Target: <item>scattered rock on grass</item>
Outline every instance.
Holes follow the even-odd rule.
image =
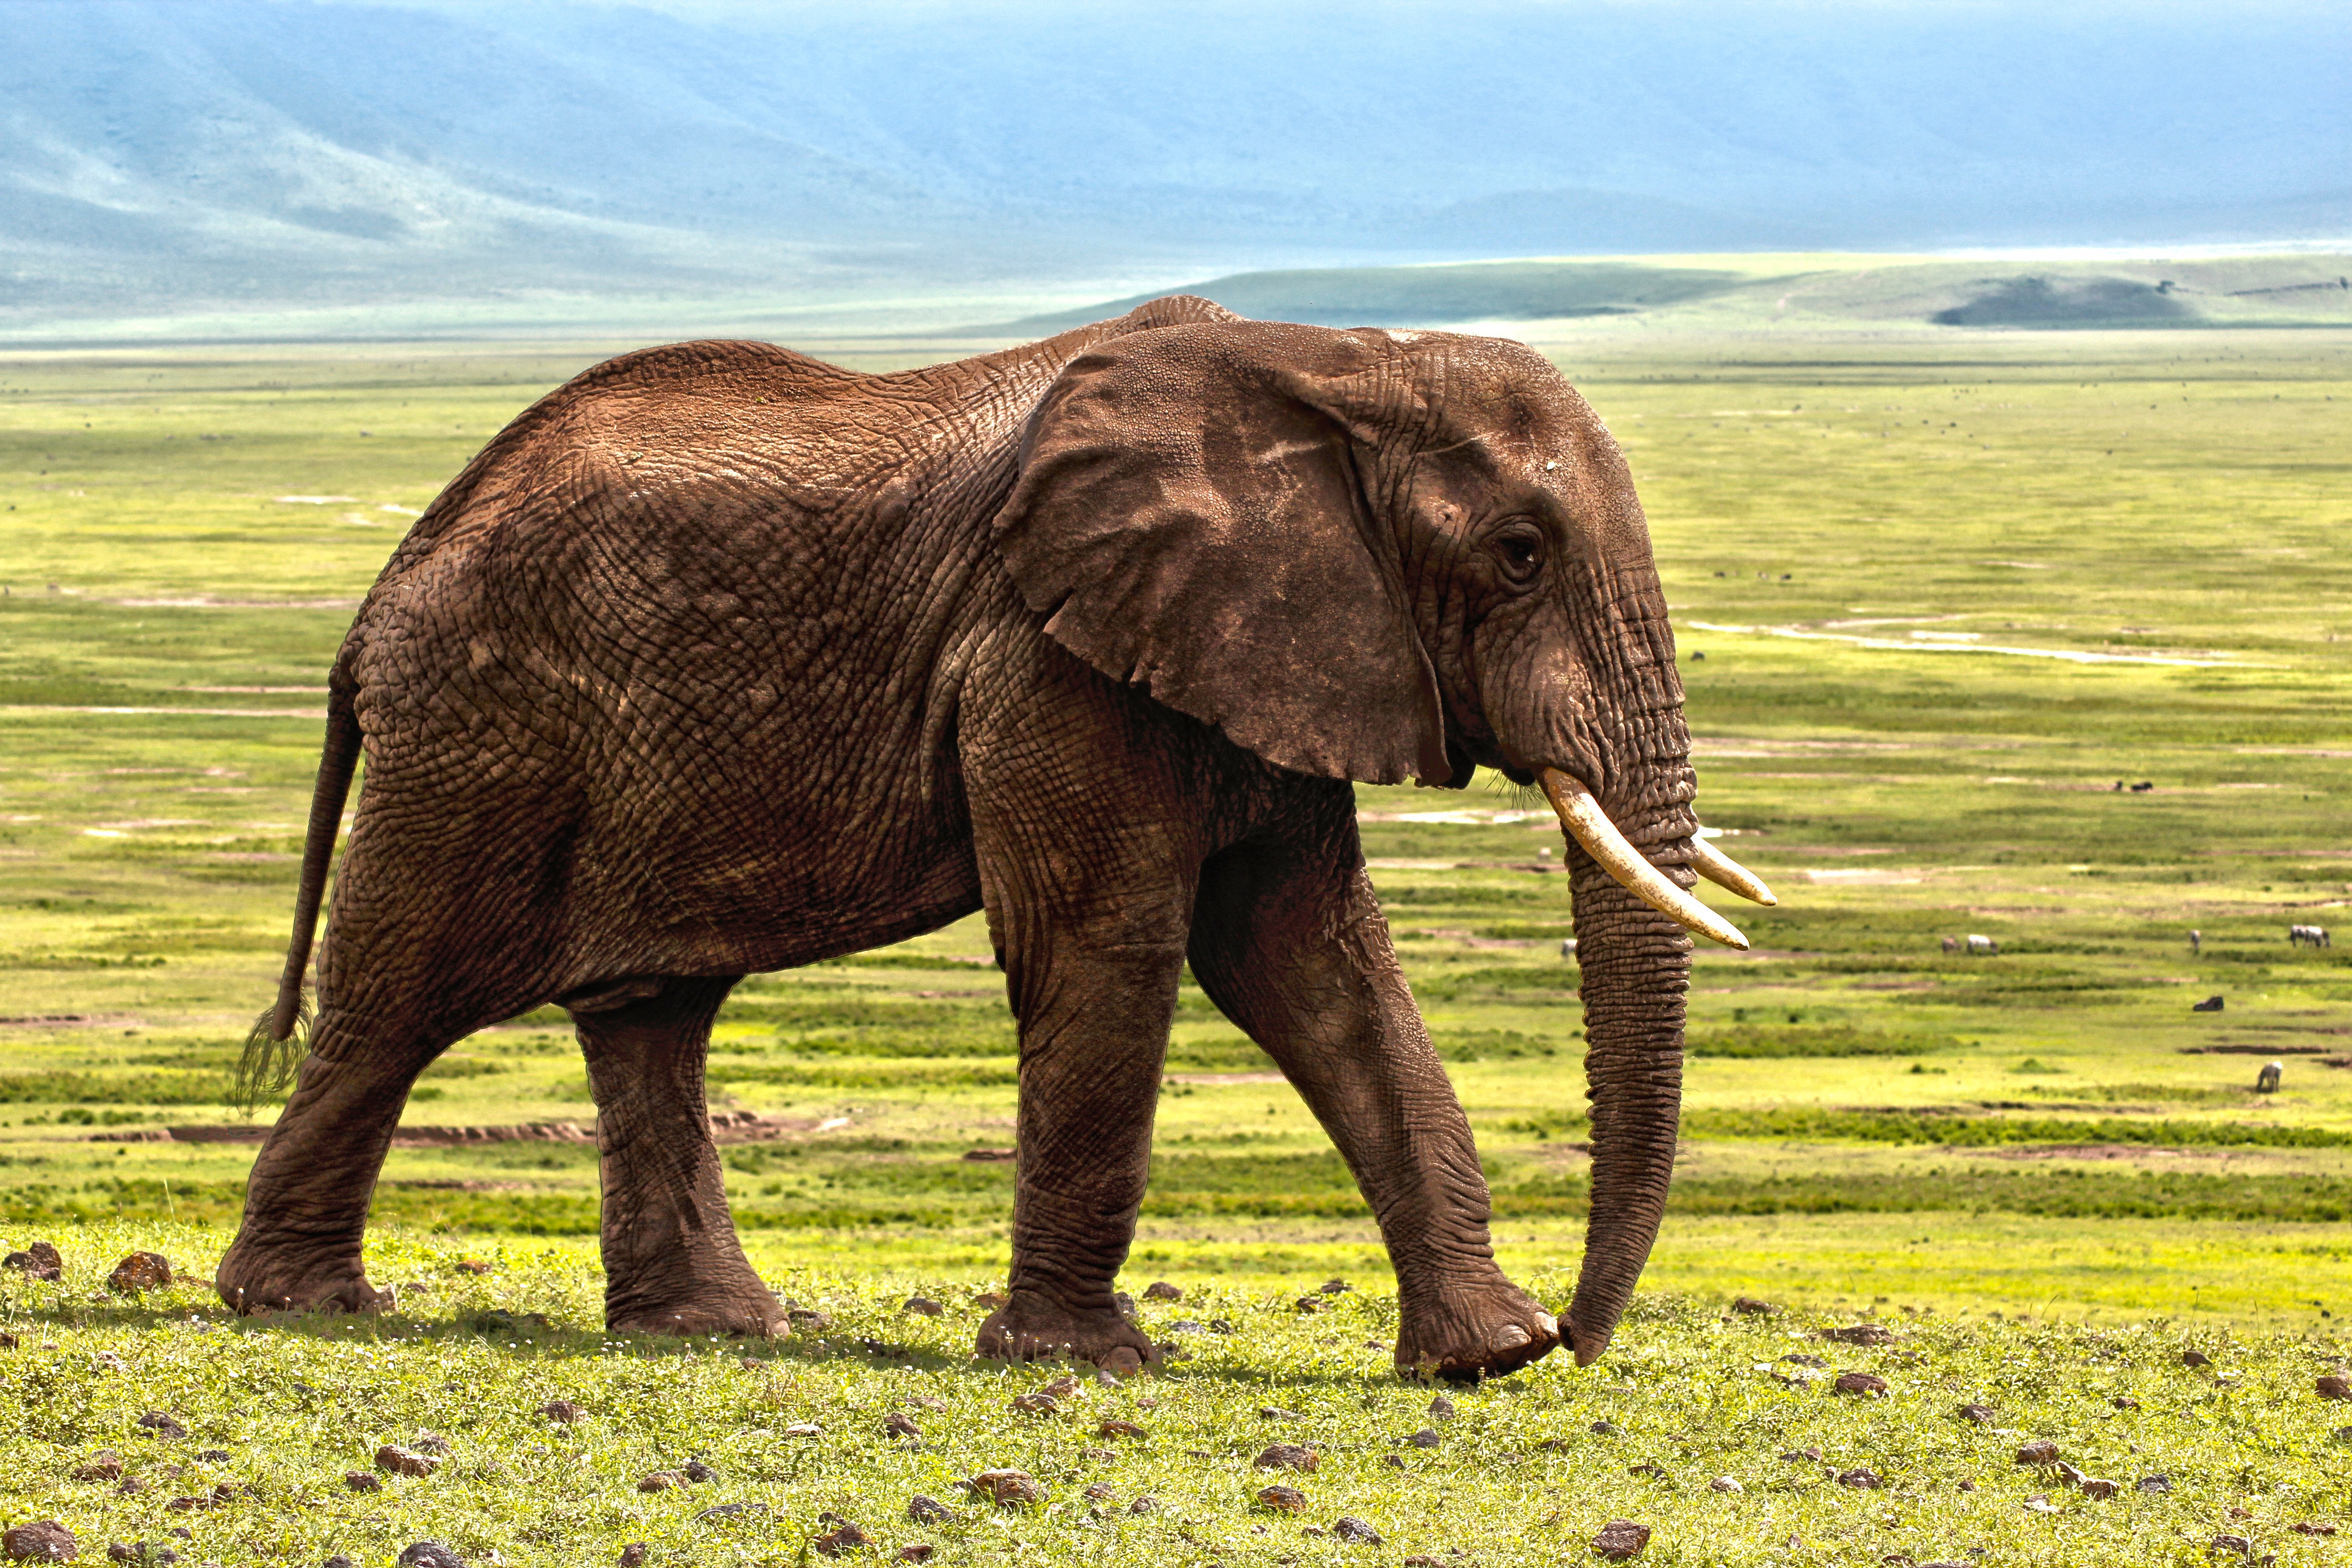
[[[1328,1295],[1336,1295],[1352,1291],[1353,1286],[1342,1279],[1334,1279],[1327,1281],[1318,1288],[1320,1293]]]
[[[1022,1414],[1033,1416],[1050,1416],[1058,1412],[1060,1402],[1054,1395],[1043,1393],[1032,1393],[1015,1396],[1009,1403],[1012,1409]]]
[[[843,1521],[828,1531],[816,1537],[812,1544],[819,1553],[830,1557],[838,1556],[871,1544],[871,1539],[854,1522]]]
[[[353,1492],[374,1492],[381,1490],[381,1482],[378,1477],[371,1472],[354,1470],[346,1472],[343,1479],[347,1489]]]
[[[2338,1531],[2337,1527],[2332,1524],[2317,1521],[2305,1521],[2295,1523],[2289,1528],[2295,1533],[2316,1537],[2334,1537]]]
[[[55,1521],[39,1521],[13,1527],[0,1534],[0,1547],[10,1560],[35,1562],[65,1562],[78,1554],[78,1541],[72,1531]]]
[[[389,1473],[417,1479],[430,1477],[438,1469],[441,1461],[438,1458],[418,1452],[414,1449],[394,1445],[383,1445],[375,1451],[374,1461],[378,1468]]]
[[[1147,1429],[1134,1422],[1121,1418],[1105,1418],[1098,1426],[1097,1436],[1107,1438],[1123,1437],[1144,1438],[1149,1437]]]
[[[937,1317],[942,1315],[944,1310],[940,1302],[923,1296],[917,1295],[908,1297],[901,1307],[902,1313]]]
[[[1155,1511],[1158,1507],[1156,1499],[1147,1494],[1139,1496],[1130,1502],[1127,1511],[1130,1515],[1144,1515]]]
[[[2328,1375],[2318,1377],[2315,1384],[2315,1391],[2321,1398],[2335,1401],[2352,1400],[2352,1383],[2344,1376],[2336,1375]]]
[[[929,1543],[918,1542],[902,1545],[896,1553],[897,1560],[910,1563],[924,1563],[934,1555],[936,1548]]]
[[[2106,1500],[2117,1495],[2122,1488],[2118,1481],[2107,1478],[2084,1476],[2078,1484],[2081,1490],[2087,1496],[2096,1500]]]
[[[2135,1484],[2135,1490],[2144,1493],[2166,1493],[2173,1490],[2169,1475],[2157,1474],[2141,1477]]]
[[[911,1439],[920,1438],[920,1428],[913,1419],[901,1412],[892,1412],[885,1417],[883,1427],[886,1434],[894,1437]]]
[[[11,1253],[0,1260],[0,1267],[23,1272],[34,1280],[55,1281],[62,1277],[62,1257],[53,1243],[36,1240],[25,1251]]]
[[[679,1471],[689,1482],[696,1484],[707,1484],[719,1479],[719,1471],[699,1459],[693,1459],[682,1466]]]
[[[1625,1561],[1636,1556],[1649,1544],[1652,1531],[1648,1526],[1634,1521],[1619,1520],[1606,1523],[1592,1541],[1593,1550],[1604,1558],[1612,1561]]]
[[[1331,1534],[1341,1542],[1355,1544],[1378,1545],[1382,1543],[1382,1538],[1378,1531],[1370,1523],[1351,1516],[1342,1516],[1331,1526]]]
[[[587,1411],[577,1404],[565,1399],[555,1399],[539,1407],[538,1414],[552,1421],[564,1425],[574,1425],[586,1418]]]
[[[1596,1436],[1622,1436],[1624,1429],[1616,1423],[1604,1419],[1592,1422],[1588,1429]]]
[[[1311,1314],[1320,1312],[1326,1309],[1328,1302],[1320,1294],[1309,1294],[1297,1299],[1294,1304],[1296,1311],[1301,1314]]]
[[[133,1295],[148,1291],[166,1288],[173,1284],[173,1272],[169,1260],[161,1254],[149,1251],[134,1251],[121,1260],[108,1277],[107,1287],[120,1294]]]
[[[636,1484],[636,1490],[642,1493],[657,1493],[687,1485],[687,1478],[677,1471],[658,1471],[646,1474]]]
[[[2210,1358],[2202,1353],[2192,1349],[2182,1351],[2179,1360],[2183,1365],[2193,1368],[2200,1368],[2212,1364]]]
[[[492,1264],[483,1260],[469,1258],[460,1260],[452,1266],[460,1273],[477,1276],[488,1275],[492,1270]]]
[[[1277,1511],[1294,1514],[1305,1513],[1307,1506],[1307,1495],[1297,1488],[1280,1483],[1262,1489],[1256,1495],[1256,1500],[1262,1506]]]
[[[1434,1419],[1449,1419],[1456,1414],[1456,1407],[1453,1401],[1442,1395],[1433,1399],[1427,1408],[1427,1414]]]
[[[397,1568],[466,1568],[465,1562],[452,1548],[437,1541],[425,1540],[412,1543],[401,1552],[396,1560]]]
[[[1262,1420],[1280,1422],[1296,1422],[1305,1419],[1300,1413],[1282,1407],[1270,1406],[1258,1407],[1257,1414]]]
[[[419,1431],[408,1446],[418,1453],[437,1458],[446,1458],[451,1456],[453,1449],[448,1440],[444,1437],[429,1431]]]
[[[1439,1447],[1442,1440],[1433,1429],[1423,1428],[1411,1435],[1405,1441],[1414,1448],[1432,1448]]]
[[[1739,1295],[1731,1301],[1731,1310],[1736,1313],[1749,1315],[1774,1315],[1780,1310],[1775,1305],[1758,1299]]]
[[[2059,1462],[2060,1453],[2058,1446],[2053,1440],[2038,1439],[2024,1444],[2017,1450],[2014,1462],[2021,1466],[2049,1466]]]
[[[2251,1557],[2252,1553],[2252,1543],[2245,1538],[2231,1534],[2218,1534],[2210,1542],[2210,1551],[2216,1552],[2228,1552],[2245,1557]]]
[[[1180,1288],[1166,1281],[1157,1281],[1148,1286],[1143,1293],[1143,1300],[1174,1301],[1182,1300],[1183,1292]]]
[[[1889,1330],[1879,1324],[1864,1322],[1849,1326],[1822,1331],[1820,1337],[1845,1344],[1868,1347],[1891,1344],[1895,1337]]]
[[[997,1469],[981,1472],[961,1484],[976,1498],[992,1501],[999,1507],[1032,1505],[1043,1501],[1045,1494],[1042,1486],[1027,1472],[1015,1469]]]
[[[719,1505],[702,1510],[694,1516],[696,1521],[703,1522],[724,1521],[765,1514],[770,1511],[765,1503],[745,1501]]]
[[[1319,1465],[1319,1456],[1312,1449],[1299,1445],[1279,1443],[1268,1446],[1254,1461],[1254,1467],[1260,1469],[1286,1469],[1311,1474]]]
[[[2111,1406],[2118,1410],[2136,1410],[2141,1408],[2140,1402],[2134,1398],[2118,1396],[2110,1399]]]
[[[1866,1468],[1858,1467],[1839,1473],[1836,1478],[1838,1484],[1855,1490],[1881,1490],[1885,1481],[1879,1475]]]
[[[618,1558],[618,1568],[640,1568],[649,1555],[649,1546],[644,1542],[632,1542],[625,1545]]]
[[[157,1411],[149,1411],[136,1418],[136,1426],[151,1432],[159,1439],[174,1440],[184,1439],[188,1436],[187,1429],[177,1420],[167,1413]]]
[[[950,1511],[942,1504],[929,1496],[919,1494],[910,1499],[906,1511],[908,1520],[918,1524],[934,1524],[946,1521],[952,1517]]]
[[[1709,1482],[1710,1490],[1717,1492],[1737,1495],[1743,1493],[1745,1489],[1741,1483],[1733,1477],[1725,1476],[1716,1478]]]
[[[1995,1418],[1996,1413],[1990,1406],[1977,1403],[1969,1403],[1958,1406],[1958,1414],[1963,1418],[1979,1425],[1990,1425]]]
[[[1108,1483],[1097,1482],[1089,1485],[1083,1490],[1082,1496],[1088,1500],[1098,1503],[1112,1501],[1116,1499],[1116,1490]]]
[[[1833,1394],[1866,1397],[1884,1397],[1889,1393],[1889,1385],[1885,1379],[1866,1373],[1848,1372],[1839,1375],[1832,1385]]]
[[[120,1480],[123,1472],[124,1463],[118,1452],[101,1449],[96,1452],[71,1471],[74,1480],[88,1482]]]

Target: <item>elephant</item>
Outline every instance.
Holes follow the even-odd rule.
[[[736,1238],[703,1100],[713,1016],[739,979],[901,941],[982,910],[1018,1029],[1018,1111],[1008,1300],[978,1331],[980,1354],[1132,1368],[1160,1354],[1114,1301],[1143,1194],[1163,1057],[1183,971],[1287,1076],[1352,1167],[1397,1271],[1400,1371],[1462,1378],[1507,1372],[1567,1342],[1586,1364],[1608,1345],[1657,1233],[1675,1154],[1690,936],[1746,940],[1689,891],[1700,874],[1765,902],[1769,889],[1699,840],[1682,691],[1646,524],[1623,457],[1599,418],[1545,359],[1505,340],[1253,321],[1181,295],[1043,341],[931,369],[863,375],[764,342],[693,342],[624,354],[552,391],[497,435],[417,519],[367,595],[337,656],[284,977],[239,1065],[247,1094],[292,1088],[259,1154],[216,1288],[237,1311],[381,1309],[362,1260],[364,1218],[391,1134],[417,1072],[467,1032],[551,1001],[572,1017],[597,1111],[607,1323],[615,1332],[772,1333],[783,1314]],[[1564,823],[1587,1030],[1593,1148],[1589,1242],[1570,1310],[1557,1317],[1499,1270],[1474,1139],[1404,981],[1360,846],[1351,781],[1463,787],[1479,766],[1543,789]],[[344,799],[367,764],[318,951],[314,1013],[305,980]]]

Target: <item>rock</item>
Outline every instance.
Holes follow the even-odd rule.
[[[1880,1490],[1884,1485],[1883,1479],[1874,1472],[1865,1468],[1857,1467],[1839,1473],[1836,1478],[1838,1484],[1855,1490]]]
[[[695,1484],[707,1484],[719,1479],[719,1471],[699,1459],[694,1459],[681,1467],[679,1471],[688,1482]]]
[[[584,1408],[569,1400],[555,1399],[539,1407],[538,1414],[552,1421],[567,1426],[575,1425],[586,1418],[588,1413]]]
[[[1012,1409],[1022,1414],[1033,1416],[1051,1416],[1058,1411],[1061,1402],[1053,1395],[1043,1393],[1032,1393],[1015,1396],[1009,1403]]]
[[[893,1412],[885,1417],[883,1427],[887,1435],[913,1440],[921,1437],[919,1427],[912,1418],[900,1412]]]
[[[466,1568],[465,1562],[450,1546],[432,1540],[425,1540],[414,1542],[403,1550],[396,1559],[397,1568]]]
[[[1144,1515],[1155,1511],[1159,1506],[1155,1498],[1149,1495],[1139,1495],[1128,1505],[1127,1512],[1131,1515]]]
[[[649,1555],[650,1548],[646,1542],[632,1542],[625,1545],[618,1558],[618,1568],[640,1568]]]
[[[1080,1396],[1083,1391],[1083,1385],[1079,1378],[1071,1375],[1063,1375],[1042,1385],[1036,1392],[1052,1397],[1059,1401],[1068,1401]]]
[[[2210,1540],[2209,1550],[2215,1552],[2228,1552],[2247,1557],[2252,1557],[2252,1549],[2249,1541],[2244,1538],[2231,1534],[2218,1534]]]
[[[1319,1457],[1313,1449],[1296,1444],[1278,1443],[1266,1447],[1253,1462],[1255,1468],[1291,1469],[1304,1473],[1313,1473],[1319,1464]]]
[[[2119,1481],[2107,1478],[2084,1476],[2076,1484],[2086,1496],[2102,1500],[2112,1498],[2122,1490]]]
[[[1649,1527],[1633,1521],[1619,1520],[1606,1523],[1592,1541],[1592,1550],[1609,1561],[1625,1561],[1636,1556],[1649,1544],[1652,1533]]]
[[[1868,1322],[1822,1331],[1820,1337],[1845,1344],[1866,1347],[1885,1345],[1894,1343],[1894,1334],[1883,1325]]]
[[[1818,1463],[1822,1458],[1822,1450],[1817,1447],[1810,1446],[1804,1448],[1784,1452],[1779,1456],[1781,1461],[1791,1463]]]
[[[940,1301],[916,1294],[907,1299],[900,1309],[902,1313],[935,1317],[942,1316],[944,1310]]]
[[[211,1449],[199,1450],[194,1457],[198,1461],[208,1463],[224,1463],[229,1461],[233,1456],[226,1450],[215,1448]]]
[[[118,1481],[122,1476],[124,1465],[121,1456],[111,1450],[99,1450],[72,1470],[72,1478],[79,1482]]]
[[[976,1499],[987,1499],[1000,1507],[1032,1505],[1044,1501],[1045,1493],[1042,1486],[1027,1472],[1015,1469],[998,1469],[981,1472],[963,1483]]]
[[[677,1471],[655,1471],[643,1476],[636,1484],[636,1490],[642,1493],[657,1493],[688,1484],[686,1476]]]
[[[18,1334],[9,1332],[0,1332],[0,1349],[14,1350],[19,1348],[20,1342]]]
[[[923,1525],[941,1523],[953,1517],[945,1506],[929,1496],[918,1494],[910,1499],[906,1511],[907,1517],[912,1522]]]
[[[1589,1429],[1592,1434],[1600,1436],[1619,1436],[1623,1434],[1623,1428],[1616,1423],[1603,1419],[1592,1422]]]
[[[130,1370],[128,1364],[116,1353],[110,1351],[100,1351],[92,1357],[93,1369],[115,1372],[126,1372]]]
[[[1768,1316],[1777,1314],[1780,1309],[1775,1305],[1752,1297],[1738,1296],[1731,1301],[1731,1311],[1738,1314]]]
[[[1223,1335],[1231,1335],[1239,1333],[1237,1325],[1227,1320],[1221,1318],[1215,1318],[1211,1320],[1208,1325],[1209,1332]]]
[[[871,1539],[856,1523],[844,1521],[829,1531],[815,1538],[811,1545],[821,1554],[831,1558],[871,1544]]]
[[[1121,1418],[1111,1417],[1102,1420],[1097,1428],[1097,1436],[1106,1438],[1128,1437],[1139,1439],[1149,1437],[1148,1430],[1136,1423]]]
[[[24,1251],[11,1253],[0,1260],[0,1267],[23,1272],[34,1280],[55,1281],[62,1277],[62,1258],[55,1245],[46,1241],[35,1241]]]
[[[142,1563],[146,1557],[143,1543],[124,1543],[117,1542],[108,1544],[107,1554],[109,1561],[118,1563]]]
[[[929,1543],[919,1542],[901,1545],[896,1554],[896,1560],[911,1563],[924,1563],[935,1554],[936,1548]]]
[[[78,1554],[78,1542],[72,1531],[55,1521],[39,1521],[13,1527],[0,1534],[0,1547],[10,1560],[36,1562],[62,1562],[70,1560]]]
[[[2331,1435],[2332,1440],[2339,1443],[2352,1444],[2352,1425],[2334,1429]]]
[[[1793,1353],[1779,1358],[1781,1364],[1793,1364],[1813,1369],[1826,1369],[1829,1364],[1820,1357],[1801,1353]]]
[[[1300,1421],[1305,1418],[1300,1413],[1282,1407],[1270,1406],[1258,1407],[1257,1414],[1262,1420],[1289,1423]]]
[[[1157,1281],[1148,1286],[1143,1293],[1143,1299],[1149,1301],[1178,1301],[1183,1298],[1183,1292],[1180,1288],[1166,1281]]]
[[[151,1410],[136,1418],[136,1425],[152,1433],[157,1438],[166,1440],[179,1440],[188,1437],[187,1429],[169,1414]]]
[[[429,1431],[419,1431],[408,1446],[416,1452],[436,1458],[446,1458],[451,1456],[453,1449],[448,1440],[444,1437]]]
[[[769,1511],[767,1504],[757,1502],[735,1502],[705,1509],[694,1515],[696,1521],[712,1521],[731,1520],[766,1514]]]
[[[476,1276],[485,1276],[492,1270],[492,1264],[487,1260],[470,1258],[460,1260],[452,1266],[457,1272]]]
[[[1378,1531],[1370,1523],[1351,1516],[1342,1516],[1331,1526],[1331,1534],[1341,1542],[1354,1544],[1379,1545],[1382,1543],[1382,1538]]]
[[[1990,1406],[1975,1403],[1969,1403],[1959,1406],[1958,1413],[1963,1418],[1979,1425],[1990,1425],[1995,1418],[1996,1413]]]
[[[2062,1511],[2050,1500],[2046,1494],[2037,1494],[2024,1500],[2022,1506],[2030,1511],[2047,1513],[2054,1513]]]
[[[1832,1392],[1839,1395],[1869,1397],[1885,1397],[1889,1392],[1889,1385],[1885,1379],[1866,1373],[1848,1372],[1839,1375],[1832,1385]]]
[[[1737,1495],[1743,1493],[1745,1489],[1740,1482],[1731,1476],[1717,1477],[1709,1482],[1710,1490],[1717,1492]]]
[[[1262,1506],[1276,1511],[1294,1514],[1304,1513],[1308,1506],[1306,1494],[1297,1488],[1282,1484],[1276,1484],[1263,1489],[1256,1493],[1256,1500]]]
[[[2118,1396],[2110,1399],[2111,1406],[2118,1410],[2136,1410],[2141,1408],[2140,1402],[2136,1399],[2126,1396]]]
[[[108,1277],[107,1286],[117,1293],[133,1295],[148,1291],[167,1288],[173,1283],[173,1272],[169,1260],[161,1254],[146,1251],[134,1251],[121,1260]]]
[[[1412,1434],[1405,1441],[1413,1447],[1424,1448],[1433,1448],[1440,1446],[1441,1440],[1438,1434],[1432,1429],[1424,1428]]]
[[[391,1445],[379,1447],[374,1456],[375,1466],[387,1472],[412,1478],[426,1478],[434,1474],[441,1463],[438,1458],[417,1452],[410,1448]]]
[[[782,1435],[793,1437],[814,1438],[821,1435],[821,1427],[816,1422],[799,1422],[787,1425],[782,1430]]]
[[[2306,1521],[2297,1522],[2289,1528],[2295,1533],[2316,1537],[2332,1537],[2338,1533],[2337,1526],[2325,1522]]]
[[[2060,1450],[2054,1440],[2038,1439],[2023,1444],[2016,1452],[2014,1462],[2021,1466],[2049,1466],[2059,1462]]]
[[[1441,1395],[1433,1399],[1427,1408],[1427,1414],[1434,1419],[1448,1419],[1454,1416],[1457,1408],[1452,1400]]]
[[[1350,1292],[1354,1287],[1344,1280],[1334,1279],[1327,1281],[1318,1288],[1320,1294],[1334,1295]]]
[[[1301,1314],[1314,1314],[1324,1311],[1328,1303],[1319,1293],[1299,1297],[1294,1303],[1295,1311]]]
[[[2079,1487],[2086,1478],[2084,1472],[2069,1463],[2060,1459],[2050,1467],[2057,1479],[2063,1484],[2071,1487]]]
[[[2352,1382],[2342,1375],[2327,1375],[2315,1379],[2315,1391],[2320,1398],[2335,1401],[2352,1400]]]
[[[374,1492],[381,1490],[381,1482],[378,1477],[371,1472],[354,1470],[346,1472],[343,1479],[347,1489],[353,1492]]]
[[[2183,1365],[2193,1368],[2201,1368],[2211,1364],[2211,1359],[2202,1353],[2195,1350],[2186,1350],[2181,1353],[2180,1361]]]
[[[1099,1503],[1116,1500],[1116,1490],[1108,1483],[1098,1482],[1088,1485],[1083,1490],[1082,1496],[1088,1500]]]

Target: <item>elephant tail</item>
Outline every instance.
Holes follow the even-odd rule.
[[[234,1103],[249,1114],[264,1096],[284,1091],[308,1048],[314,1010],[306,983],[318,920],[345,800],[362,755],[362,734],[355,709],[356,691],[339,678],[331,687],[326,735],[309,817],[291,940],[275,1004],[258,1019],[247,1038],[235,1074]]]

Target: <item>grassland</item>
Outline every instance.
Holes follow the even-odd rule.
[[[135,1309],[100,1303],[91,1274],[141,1238],[204,1272],[236,1217],[249,1147],[95,1139],[220,1120],[231,1044],[268,992],[282,945],[329,653],[403,523],[514,410],[602,350],[585,347],[188,350],[13,355],[0,378],[0,1224],[11,1247],[50,1235],[80,1272],[0,1295],[16,1333],[11,1506],[162,1538],[163,1491],[116,1503],[61,1478],[81,1447],[128,1442],[126,1416],[178,1397],[280,1498],[334,1495],[315,1511],[244,1505],[188,1519],[224,1561],[377,1556],[434,1529],[520,1563],[641,1539],[697,1561],[792,1557],[826,1507],[879,1533],[912,1490],[998,1458],[1053,1473],[1061,1511],[936,1537],[952,1559],[1380,1560],[1465,1547],[1480,1562],[1559,1561],[1614,1512],[1660,1527],[1647,1562],[1859,1562],[1988,1551],[1985,1563],[2181,1562],[2216,1533],[2252,1533],[2284,1563],[2328,1559],[2288,1524],[2347,1507],[2309,1379],[2343,1357],[2352,1255],[2352,948],[2291,949],[2284,930],[2352,903],[2344,776],[2352,679],[2352,341],[2330,330],[1634,340],[1621,324],[1538,336],[1612,424],[1643,484],[1685,662],[1706,819],[1783,894],[1778,911],[1733,910],[1757,951],[1699,959],[1685,1155],[1643,1315],[1597,1376],[1546,1364],[1464,1402],[1480,1437],[1388,1469],[1385,1447],[1427,1399],[1375,1377],[1387,1278],[1368,1220],[1329,1146],[1256,1051],[1186,989],[1133,1281],[1168,1276],[1236,1325],[1145,1393],[1166,1401],[1147,1460],[1122,1458],[1113,1485],[1188,1500],[1143,1522],[1083,1524],[1084,1427],[1025,1427],[999,1408],[1023,1378],[966,1364],[971,1292],[1001,1277],[1009,1167],[960,1156],[1011,1139],[1013,1038],[975,922],[873,956],[746,984],[719,1025],[716,1097],[806,1129],[728,1154],[730,1196],[762,1270],[855,1330],[755,1359],[604,1346],[595,1334],[593,1154],[557,1143],[395,1150],[378,1199],[380,1277],[429,1285],[383,1324],[191,1329],[200,1292]],[[1554,830],[1507,792],[1364,790],[1365,839],[1402,952],[1482,1141],[1507,1263],[1564,1298],[1584,1207],[1578,1020]],[[560,1019],[532,1016],[465,1041],[419,1088],[410,1125],[587,1118],[593,1109]],[[1310,1410],[1336,1466],[1313,1513],[1375,1516],[1390,1544],[1348,1552],[1246,1506],[1242,1470],[1263,1402]],[[2024,1512],[2036,1480],[1949,1408],[1969,1389],[2105,1475],[2171,1468],[2180,1490]],[[713,1463],[777,1507],[771,1531],[721,1536],[625,1483],[708,1436]],[[1895,1351],[1828,1353],[1897,1385],[1883,1403],[1773,1383],[1787,1340],[1858,1313],[1907,1326]],[[464,1429],[451,1473],[348,1501],[334,1490],[361,1449],[422,1426]],[[871,1434],[887,1403],[919,1385],[959,1437],[901,1453]],[[1880,1493],[1840,1487],[1774,1456],[1808,1448],[1904,1478]],[[2234,1385],[2167,1370],[2187,1343],[2228,1347]],[[1330,1275],[1357,1283],[1333,1317],[1298,1318],[1286,1303]],[[529,1416],[559,1392],[599,1412],[570,1437]],[[875,369],[938,350],[868,341],[835,351]],[[552,1321],[517,1336],[467,1327],[490,1306]],[[1718,1322],[1735,1292],[1790,1305],[1792,1317]],[[951,1303],[937,1323],[887,1310],[917,1287]],[[1584,1430],[1605,1417],[1647,1445],[1630,1457]],[[841,1435],[811,1448],[774,1436],[804,1417]],[[1994,936],[1999,957],[1946,955],[1941,937]],[[483,1281],[449,1272],[462,1251],[502,1260]]]

